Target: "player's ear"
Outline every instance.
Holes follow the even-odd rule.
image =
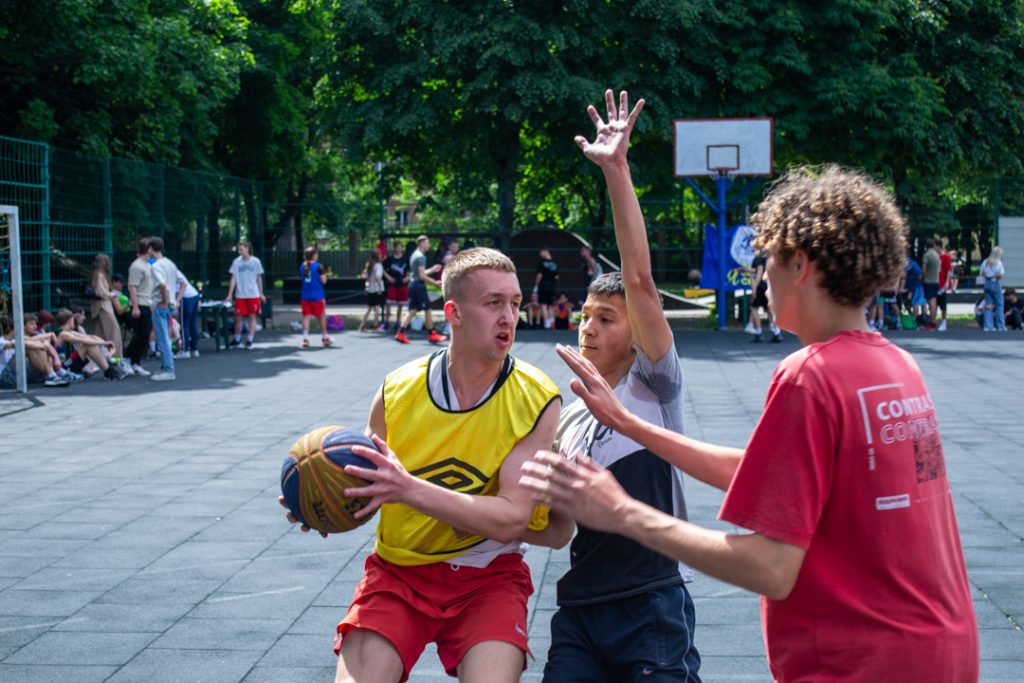
[[[445,302],[444,307],[445,319],[454,326],[461,323],[461,314],[458,305],[454,299],[452,299]]]

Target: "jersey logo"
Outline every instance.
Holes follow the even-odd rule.
[[[490,479],[479,470],[467,463],[456,458],[452,457],[410,472],[413,475],[450,490],[468,494],[476,494],[483,490]]]

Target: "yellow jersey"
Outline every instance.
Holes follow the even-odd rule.
[[[512,448],[533,430],[546,407],[560,396],[557,387],[541,370],[507,356],[502,372],[487,397],[474,407],[466,410],[451,410],[439,404],[429,389],[432,364],[441,363],[445,393],[447,389],[447,350],[405,364],[387,376],[382,389],[388,443],[411,474],[448,489],[474,495],[496,495],[499,489],[499,469]],[[481,536],[460,534],[450,526],[404,504],[382,505],[377,530],[376,552],[384,559],[397,565],[421,565],[449,560],[488,540]],[[529,528],[542,529],[547,525],[547,509],[536,506]]]

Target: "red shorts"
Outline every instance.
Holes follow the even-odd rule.
[[[259,315],[261,311],[261,303],[260,298],[236,298],[234,302],[234,310],[237,315]]]
[[[386,295],[386,304],[397,304],[404,305],[409,302],[409,290],[408,285],[402,285],[400,286],[391,286],[387,287]]]
[[[518,553],[500,555],[485,568],[462,567],[443,562],[419,566],[399,566],[383,560],[374,552],[366,559],[364,576],[358,585],[346,616],[338,626],[334,649],[336,654],[340,651],[344,637],[351,629],[364,629],[378,633],[392,643],[402,659],[404,671],[401,681],[408,681],[409,674],[427,644],[435,641],[441,662],[447,673],[454,676],[459,663],[470,648],[484,641],[508,642],[530,655],[527,643],[527,600],[534,590],[528,567]]]
[[[303,316],[313,316],[318,318],[324,314],[325,310],[325,300],[311,301],[301,300],[301,310]]]

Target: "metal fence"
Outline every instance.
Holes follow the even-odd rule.
[[[415,200],[398,207],[380,197],[366,201],[342,201],[343,189],[333,185],[312,185],[300,188],[117,158],[91,158],[41,143],[0,136],[0,204],[12,204],[20,209],[26,309],[57,308],[82,295],[95,254],[111,254],[114,270],[125,274],[134,254],[134,241],[140,235],[161,235],[166,242],[166,252],[191,279],[219,291],[224,290],[235,243],[244,238],[252,242],[268,271],[267,284],[272,289],[277,279],[293,276],[301,258],[290,236],[297,232],[330,235],[320,254],[336,275],[353,276],[361,271],[368,252],[385,233],[399,231],[411,237],[420,232],[456,237],[472,233],[477,244],[502,245],[508,238],[497,231],[494,206],[456,206],[450,220],[432,220],[429,227],[408,221]],[[912,205],[906,211],[919,240],[914,251],[921,254],[924,234],[942,234],[963,253],[969,273],[999,238],[999,216],[1024,216],[1024,178],[975,179],[959,188],[961,194]],[[655,277],[662,285],[680,289],[687,284],[689,271],[702,267],[703,225],[713,219],[701,200],[681,183],[673,198],[641,201],[649,231]],[[612,227],[585,225],[563,220],[559,226],[579,233],[613,262],[618,262]],[[1007,250],[1008,284],[1024,284],[1024,231],[1022,227],[1019,240],[1015,231]],[[525,228],[533,220],[550,225],[544,212],[521,207],[516,217]],[[733,207],[732,223],[743,221],[761,194],[751,191],[747,203]],[[554,254],[571,266],[574,254]]]

